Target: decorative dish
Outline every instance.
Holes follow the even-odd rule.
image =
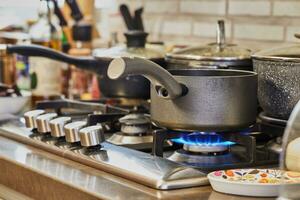
[[[245,196],[268,197],[273,197],[279,195],[279,189],[280,185],[285,184],[300,183],[300,172],[284,171],[276,169],[233,169],[231,170],[225,170],[215,171],[208,174],[208,178],[211,184],[212,188],[216,191],[229,194],[241,195]]]

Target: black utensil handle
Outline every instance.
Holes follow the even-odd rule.
[[[71,16],[74,20],[78,22],[79,21],[83,18],[83,16],[76,1],[77,0],[66,0],[66,2],[69,6],[71,10]]]
[[[91,71],[98,74],[103,74],[103,72],[109,64],[112,59],[108,58],[99,59],[95,59],[91,57],[76,57],[68,55],[52,49],[38,45],[8,45],[6,49],[8,53],[15,53],[27,56],[43,57],[52,59],[72,64],[79,67],[80,68]]]
[[[143,10],[144,10],[142,6],[141,8],[140,8],[136,10],[135,9],[135,14],[134,18],[136,29],[139,30],[144,31],[144,28],[142,16]]]
[[[132,58],[125,57],[121,58],[117,58],[112,61],[109,66],[107,72],[108,77],[112,79],[116,79],[130,75],[142,75],[149,79],[152,85],[154,85],[157,92],[160,97],[168,99],[175,99],[186,94],[187,90],[186,86],[181,84],[166,70],[157,64],[151,61],[136,57]]]
[[[124,20],[128,30],[134,30],[135,28],[134,20],[129,11],[129,9],[127,5],[123,4],[121,4],[119,8],[121,14]]]
[[[54,5],[54,12],[57,17],[59,20],[59,25],[62,27],[67,26],[67,23],[59,7],[58,6],[57,2],[56,0],[52,0],[52,1]]]

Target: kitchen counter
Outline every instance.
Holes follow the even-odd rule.
[[[184,189],[167,191],[159,191],[124,179],[63,158],[35,148],[0,136],[0,184],[1,184],[34,199],[124,199],[128,200],[133,199],[175,199],[221,200],[225,199],[236,200],[273,199],[271,198],[255,198],[227,195],[216,192],[209,186]]]

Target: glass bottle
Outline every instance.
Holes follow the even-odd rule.
[[[300,101],[298,101],[291,114],[288,121],[284,132],[282,148],[283,150],[280,157],[280,168],[287,171],[286,176],[282,176],[282,181],[286,184],[282,184],[280,190],[280,194],[278,198],[280,200],[296,200],[300,199],[300,156],[299,152],[300,148]]]
[[[62,69],[63,63],[46,58],[36,57],[30,57],[29,60],[31,77],[32,99],[33,104],[37,101],[57,98],[61,95],[62,91],[61,83],[62,81]],[[51,1],[42,0],[39,11],[39,18],[37,22],[30,27],[29,33],[32,43],[52,48],[56,50],[61,50],[61,32],[58,26],[53,19],[53,5]]]

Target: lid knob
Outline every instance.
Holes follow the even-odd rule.
[[[225,24],[224,20],[218,20],[217,35],[217,44],[221,47],[223,47],[225,44]]]
[[[127,42],[127,47],[145,47],[146,41],[146,39],[148,35],[149,34],[143,31],[133,30],[134,31],[129,31],[125,33],[124,34],[126,38]]]

